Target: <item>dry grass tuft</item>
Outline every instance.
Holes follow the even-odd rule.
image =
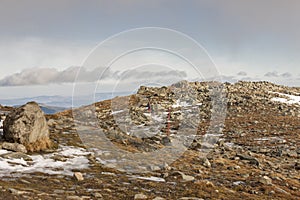
[[[48,138],[44,138],[40,139],[33,143],[25,144],[24,146],[26,147],[27,151],[32,152],[44,151],[45,150],[55,148],[55,146],[53,142]]]

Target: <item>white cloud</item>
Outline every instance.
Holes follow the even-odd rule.
[[[279,76],[278,72],[274,71],[272,72],[268,72],[263,76],[268,77],[279,77]]]
[[[247,73],[243,71],[241,71],[236,74],[239,76],[247,76]]]
[[[168,69],[170,70],[164,69],[159,71],[141,70],[134,69],[132,70],[127,70],[120,72],[116,71],[112,71],[107,68],[103,68],[99,67],[92,70],[88,70],[83,67],[70,67],[64,70],[58,70],[54,68],[33,68],[25,69],[21,72],[10,75],[0,80],[0,86],[4,87],[7,86],[20,86],[37,85],[58,84],[63,83],[84,82],[94,82],[100,79],[103,80],[107,80],[113,82],[121,80],[134,83],[142,81],[146,79],[154,81],[154,82],[160,79],[171,80],[180,80],[188,75],[183,71],[174,70]],[[78,72],[81,75],[77,76]]]

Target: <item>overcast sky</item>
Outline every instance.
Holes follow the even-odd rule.
[[[71,83],[78,68],[94,47],[106,38],[125,30],[142,27],[162,27],[176,30],[190,36],[203,46],[213,59],[223,77],[232,80],[242,79],[247,80],[269,80],[281,84],[296,86],[300,86],[300,69],[298,65],[300,61],[300,0],[223,0],[154,0],[150,1],[136,0],[116,0],[112,1],[92,0],[54,0],[50,1],[30,0],[0,0],[0,65],[1,69],[0,78],[0,93],[6,98],[21,96],[26,96],[64,94],[72,94]],[[185,78],[185,67],[175,70]],[[94,71],[86,72],[86,76],[92,75]],[[47,89],[49,85],[58,89]],[[163,70],[167,74],[173,74]],[[111,74],[117,74],[113,70]]]

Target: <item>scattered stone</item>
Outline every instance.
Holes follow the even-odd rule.
[[[211,164],[209,160],[206,158],[202,158],[201,160],[201,164],[206,167],[209,168],[211,168]]]
[[[206,186],[211,187],[215,187],[215,185],[210,181],[206,181]]]
[[[102,199],[103,198],[102,194],[101,194],[97,192],[95,193],[93,193],[92,196],[98,199]]]
[[[134,200],[146,199],[149,198],[145,195],[141,193],[142,194],[137,194],[134,196]]]
[[[185,175],[183,172],[177,171],[172,174],[174,175],[179,174],[181,177],[183,182],[186,182],[193,181],[196,179],[194,177],[189,175]]]
[[[171,144],[171,139],[168,137],[163,137],[161,143],[166,146],[172,145]]]
[[[57,155],[55,155],[50,158],[56,161],[66,162],[67,160],[68,159],[64,156],[60,155],[55,154]]]
[[[272,179],[267,176],[263,176],[259,181],[261,183],[267,185],[272,185]]]
[[[156,197],[152,200],[165,200],[165,198],[160,197]]]
[[[298,157],[298,155],[296,151],[291,151],[287,152],[287,154],[289,157],[296,158]]]
[[[162,169],[160,167],[155,165],[151,165],[150,167],[149,165],[149,169],[152,171],[157,171]]]
[[[240,158],[241,160],[245,160],[250,161],[250,164],[255,164],[253,165],[259,166],[260,165],[259,161],[255,158],[244,154],[237,154],[236,156]]]
[[[2,148],[8,150],[17,152],[26,153],[27,153],[27,150],[25,146],[21,144],[15,143],[11,143],[5,142],[2,144]]]
[[[78,181],[83,181],[84,179],[83,174],[80,172],[74,172],[74,178]]]
[[[10,152],[12,153],[8,153],[0,155],[0,157],[7,159],[23,159],[25,161],[32,161],[32,158],[26,154],[19,152]]]
[[[70,200],[82,200],[84,199],[79,196],[69,196],[65,199]]]
[[[20,191],[13,188],[8,188],[8,191],[14,195],[19,195],[26,194],[29,192],[24,191]]]

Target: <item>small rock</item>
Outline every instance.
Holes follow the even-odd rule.
[[[70,200],[82,200],[82,198],[78,196],[69,196],[65,199]]]
[[[247,160],[251,162],[249,163],[257,166],[261,166],[260,165],[259,161],[255,158],[247,155],[245,154],[237,154],[236,156],[240,158],[242,160]]]
[[[267,185],[272,185],[272,179],[266,176],[264,176],[258,181],[261,183]]]
[[[162,169],[160,167],[155,165],[151,165],[150,167],[149,165],[149,169],[152,171],[157,171]]]
[[[206,158],[202,158],[201,161],[203,166],[208,167],[206,168],[211,168],[211,164],[209,160]]]
[[[194,181],[195,179],[193,176],[185,175],[182,176],[184,182],[185,181]]]
[[[296,151],[290,151],[286,154],[290,157],[295,158],[299,157],[298,156],[298,155]]]
[[[54,155],[50,158],[56,161],[66,162],[67,160],[67,158],[61,155]]]
[[[195,181],[194,180],[196,179],[192,176],[186,175],[182,172],[177,171],[177,172],[172,173],[175,174],[179,174],[181,177],[183,182]]]
[[[273,190],[269,192],[269,194],[274,195],[275,193],[275,191]]]
[[[169,171],[172,169],[167,163],[164,163],[164,165],[162,167],[164,170]]]
[[[61,194],[65,193],[65,190],[57,189],[53,191],[53,192],[57,194]]]
[[[165,198],[160,197],[156,197],[152,200],[165,200]]]
[[[178,200],[204,200],[202,198],[192,197],[183,197]]]
[[[213,183],[209,181],[206,181],[206,185],[209,187],[215,187]]]
[[[134,200],[145,199],[147,199],[147,196],[143,194],[137,194],[134,196]]]
[[[79,172],[75,172],[74,174],[74,178],[78,181],[83,181],[84,180],[83,175],[83,174]]]
[[[99,199],[103,198],[102,194],[95,192],[97,193],[93,193],[92,196],[98,199]]]
[[[29,156],[23,153],[19,152],[10,152],[12,153],[8,153],[0,155],[0,157],[7,159],[23,159],[25,161],[32,161],[32,158]]]
[[[20,195],[28,193],[29,192],[24,191],[20,191],[13,188],[9,188],[8,191],[14,195]]]
[[[171,144],[171,139],[168,137],[163,137],[161,143],[166,146],[170,146]]]
[[[5,142],[2,144],[2,148],[4,149],[13,151],[18,152],[27,153],[26,147],[24,145],[16,143],[11,143]]]

